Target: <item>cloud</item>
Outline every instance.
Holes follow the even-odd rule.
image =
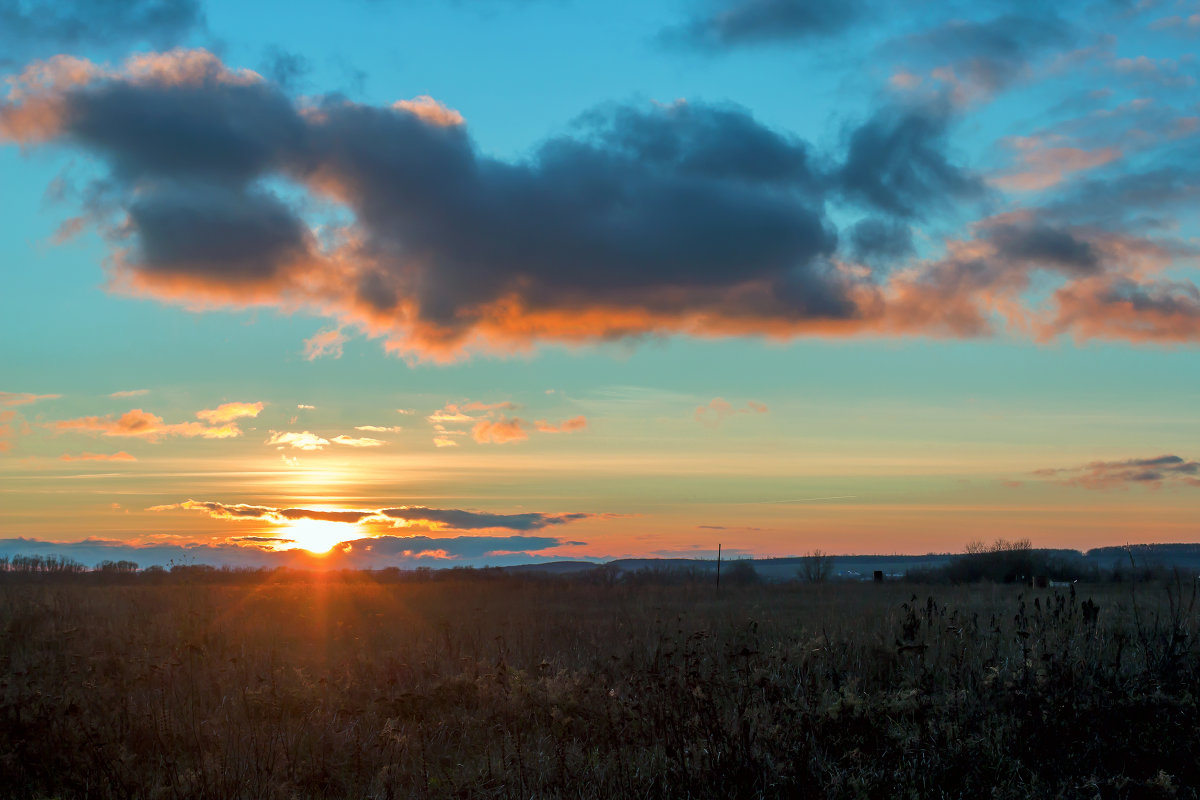
[[[138,459],[125,451],[121,451],[113,454],[103,454],[84,452],[77,455],[68,454],[64,453],[59,459],[69,462],[74,461],[101,461],[134,462]]]
[[[405,429],[400,426],[385,426],[363,425],[361,426],[356,426],[355,430],[368,432],[385,433],[400,433]]]
[[[22,393],[0,392],[0,405],[11,407],[35,403],[44,400],[61,398],[60,394],[45,394],[41,395],[30,393]]]
[[[694,413],[696,420],[706,425],[715,425],[727,418],[739,414],[767,414],[769,410],[765,404],[749,400],[743,408],[735,408],[732,404],[720,397],[715,397],[706,405],[697,406]]]
[[[320,450],[329,445],[329,441],[318,436],[308,431],[298,432],[281,432],[271,431],[270,436],[265,443],[270,446],[275,446],[279,449],[286,447],[309,451]]]
[[[302,549],[275,549],[295,541],[287,536],[236,536],[222,542],[206,544],[181,544],[152,541],[139,543],[91,538],[78,542],[60,543],[21,538],[0,539],[0,556],[31,555],[66,557],[93,567],[103,561],[130,560],[144,568],[151,565],[192,564],[253,568],[289,567],[303,569],[377,569],[389,567],[439,566],[484,563],[497,564],[526,562],[531,554],[544,552],[570,543],[552,537],[515,534],[506,536],[467,535],[457,536],[384,536],[351,539],[337,544],[326,554],[314,555]]]
[[[536,430],[543,433],[569,433],[581,431],[587,428],[588,422],[585,416],[580,415],[555,424],[542,420],[537,420],[535,423]]]
[[[1012,191],[1041,191],[1061,183],[1068,175],[1106,165],[1119,159],[1124,155],[1119,148],[1110,146],[1090,150],[1071,146],[1049,146],[1043,141],[1017,138],[1012,145],[1020,152],[1020,168],[995,176],[989,181],[1000,188]]]
[[[847,158],[836,176],[837,185],[847,199],[877,211],[907,219],[920,219],[936,208],[945,208],[954,201],[979,198],[983,191],[983,182],[976,176],[951,162],[947,156],[946,134],[950,118],[946,110],[935,107],[896,107],[882,108],[849,135]]]
[[[313,410],[316,408],[314,405],[302,404],[298,404],[296,409],[303,410]]]
[[[197,411],[196,417],[212,425],[218,425],[230,422],[242,418],[250,418],[257,417],[264,407],[264,403],[260,401],[255,403],[233,402],[222,404],[216,408]]]
[[[708,3],[709,9],[695,15],[682,25],[666,29],[660,36],[667,44],[680,44],[706,50],[715,50],[833,36],[842,33],[862,17],[865,7],[864,3],[853,0],[831,3],[818,0],[722,0]]]
[[[183,502],[149,507],[147,511],[160,512],[179,510],[200,511],[215,519],[244,520],[259,520],[283,524],[289,521],[308,519],[354,524],[371,521],[395,525],[416,526],[439,530],[467,530],[504,529],[520,531],[538,530],[599,516],[587,513],[549,513],[535,512],[511,514],[486,513],[457,509],[442,509],[419,506],[405,506],[367,510],[331,510],[296,508],[280,508],[243,504],[228,504],[212,501],[187,500]]]
[[[16,416],[16,412],[10,411],[0,411],[0,452],[6,452],[11,449],[13,435],[12,422]]]
[[[17,0],[0,0],[0,49],[9,57],[29,57],[85,46],[120,48],[145,42],[157,47],[168,46],[185,38],[189,33],[204,29],[204,18],[199,0],[59,0],[53,3]]]
[[[305,346],[304,355],[307,360],[311,361],[324,356],[331,356],[339,359],[343,354],[343,344],[350,339],[338,328],[322,330],[310,338],[305,340]]]
[[[519,160],[498,160],[478,150],[465,124],[436,124],[408,107],[364,105],[333,96],[295,100],[254,72],[231,69],[204,50],[138,54],[117,71],[67,56],[32,65],[12,81],[0,108],[0,137],[26,145],[64,144],[95,157],[108,171],[94,186],[84,212],[112,246],[109,289],[199,308],[260,306],[311,311],[374,338],[402,358],[447,361],[478,352],[513,353],[546,342],[579,344],[662,336],[985,336],[1006,328],[1035,339],[1096,334],[1140,341],[1195,341],[1189,282],[1165,283],[1117,255],[1134,252],[1137,236],[1120,228],[1071,224],[1058,218],[1022,222],[1009,242],[995,217],[977,222],[969,235],[944,241],[945,254],[914,260],[909,224],[986,198],[986,184],[950,152],[954,98],[883,105],[845,136],[845,154],[815,154],[805,142],[761,124],[742,108],[691,103],[597,108]],[[947,26],[922,40],[944,65],[973,52],[955,37],[977,42],[977,72],[997,85],[1017,77],[1028,60],[1074,35],[1057,18],[1029,16]],[[1094,255],[1093,275],[1082,261],[1069,265],[1033,238],[1037,227]],[[868,214],[839,239],[829,205]],[[335,222],[315,228],[299,209],[333,205]],[[1112,305],[1127,321],[1098,328],[1087,314]],[[451,422],[477,423],[462,407]],[[1055,283],[1034,285],[1035,272]]]
[[[108,397],[115,398],[127,398],[147,395],[150,390],[146,389],[138,389],[136,390],[131,390],[119,391],[111,393]]]
[[[463,125],[465,121],[461,114],[457,111],[447,107],[428,95],[422,95],[410,100],[401,100],[393,103],[393,108],[410,112],[424,121],[440,126],[452,126]]]
[[[519,418],[509,418],[502,416],[496,420],[480,420],[472,428],[472,436],[476,442],[483,444],[488,443],[503,444],[527,440],[528,436],[527,428],[528,423]]]
[[[452,439],[441,436],[434,436],[433,441],[434,445],[438,448],[458,447],[459,443]]]
[[[190,438],[222,439],[240,436],[242,432],[235,423],[218,424],[211,426],[198,422],[165,423],[163,418],[141,409],[133,409],[118,417],[111,415],[103,416],[91,416],[49,423],[49,427],[59,431],[73,431],[99,434],[116,437],[136,437],[155,442],[164,437],[175,436]],[[216,413],[217,409],[211,412],[203,411],[198,413]]]
[[[343,435],[338,435],[331,439],[332,443],[340,445],[358,448],[367,448],[383,446],[386,442],[372,438],[356,438]]]
[[[1039,13],[1030,5],[1029,13],[1012,13],[981,20],[952,19],[922,31],[893,40],[882,49],[882,56],[897,58],[906,66],[893,75],[909,76],[905,82],[910,87],[915,86],[913,70],[928,71],[932,79],[948,87],[952,101],[960,106],[976,101],[987,100],[1029,74],[1031,64],[1046,52],[1067,47],[1075,41],[1077,33],[1068,23],[1053,13]]]
[[[1096,490],[1103,490],[1141,485],[1157,488],[1164,485],[1183,485],[1200,488],[1200,461],[1190,461],[1176,455],[1163,455],[1149,458],[1137,458],[1114,461],[1094,461],[1078,467],[1041,469],[1032,473],[1037,477],[1065,484]]]

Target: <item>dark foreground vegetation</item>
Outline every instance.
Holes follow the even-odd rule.
[[[381,581],[367,575],[306,576],[262,574],[235,580],[190,580],[185,570],[173,581],[110,574],[107,581],[0,580],[0,795],[22,798],[785,797],[1196,797],[1200,786],[1200,674],[1194,580],[1031,589],[1016,585],[929,586],[912,584],[732,585],[585,582],[462,573],[435,580]]]

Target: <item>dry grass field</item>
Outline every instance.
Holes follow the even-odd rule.
[[[2,582],[0,594],[0,794],[17,798],[792,797],[1196,797],[1200,786],[1200,668],[1191,584],[1097,585],[1071,590],[1006,586],[798,585],[730,587],[630,585],[462,576],[386,583],[354,575],[225,582]]]

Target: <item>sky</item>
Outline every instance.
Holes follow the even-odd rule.
[[[971,541],[1028,538],[1039,548],[1200,541],[1200,204],[1199,3],[1150,0],[1070,3],[759,0],[349,0],[340,3],[201,0],[0,0],[0,555],[57,555],[85,562],[377,568],[500,564],[562,559],[741,556],[955,552]]]

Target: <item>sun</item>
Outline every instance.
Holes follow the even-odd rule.
[[[287,528],[280,532],[295,542],[286,546],[286,549],[301,548],[315,554],[327,553],[335,544],[357,538],[355,526],[344,523],[310,519],[301,519],[289,522]]]

